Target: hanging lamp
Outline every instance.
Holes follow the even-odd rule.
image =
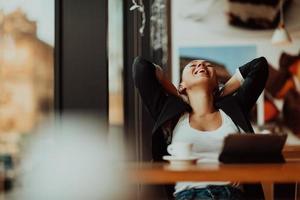
[[[285,27],[284,21],[283,10],[283,4],[284,0],[281,0],[280,3],[280,21],[278,26],[274,32],[272,37],[271,42],[274,45],[284,45],[289,44],[293,41],[292,40],[290,36],[290,35]]]

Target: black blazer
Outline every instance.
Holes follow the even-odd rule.
[[[180,98],[180,97],[168,94],[156,78],[155,71],[155,66],[150,62],[138,56],[133,63],[133,78],[135,85],[139,92],[144,104],[155,122],[152,132],[152,155],[154,161],[161,161],[163,155],[167,155],[167,145],[171,143],[173,129],[177,123],[181,115],[185,112],[191,112],[191,107]],[[253,60],[238,68],[239,69],[244,79],[242,86],[233,94],[217,100],[215,103],[216,108],[222,109],[232,120],[232,121],[246,133],[254,133],[253,129],[248,118],[250,112],[264,88],[268,77],[268,65],[267,61],[264,57],[260,57]]]
[[[144,104],[155,122],[152,132],[153,133],[152,140],[152,152],[154,160],[161,160],[163,155],[167,155],[166,147],[171,141],[173,129],[181,115],[185,112],[191,111],[191,107],[180,98],[180,97],[168,94],[156,78],[155,71],[155,66],[150,62],[140,57],[137,57],[134,62],[133,67],[133,78],[135,85],[139,92]],[[268,77],[268,64],[264,56],[253,60],[238,68],[245,81],[240,88],[233,94],[217,100],[215,103],[216,108],[222,109],[233,121],[237,125],[246,133],[253,133],[253,129],[248,118],[250,112],[264,88]]]

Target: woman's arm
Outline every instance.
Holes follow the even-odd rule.
[[[189,102],[188,98],[186,94],[180,94],[178,90],[166,76],[160,66],[156,65],[155,64],[156,68],[156,76],[158,80],[164,89],[167,93],[172,95],[177,96],[181,99],[186,103],[190,103]]]
[[[150,114],[154,120],[158,120],[157,119],[168,97],[167,96],[164,88],[160,82],[157,77],[157,71],[156,73],[157,68],[154,64],[146,60],[141,57],[136,57],[134,61],[132,71],[133,69],[133,79],[135,86],[137,89],[142,99],[143,103],[146,107]]]
[[[172,83],[166,76],[164,73],[162,68],[158,65],[156,65],[154,64],[156,68],[156,77],[166,92],[173,95],[178,96],[179,96],[178,90],[177,89]]]
[[[223,88],[222,93],[220,95],[221,97],[229,95],[233,93],[238,89],[239,89],[243,82],[243,78],[242,80],[240,76],[241,76],[239,71],[237,71],[226,83]]]
[[[235,96],[237,97],[242,106],[245,113],[249,113],[252,108],[255,104],[257,100],[264,88],[268,77],[268,65],[267,61],[264,57],[260,57],[251,61],[240,67],[237,71],[229,80],[224,87],[222,97],[232,93],[236,92]]]

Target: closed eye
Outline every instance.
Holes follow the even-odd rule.
[[[197,66],[194,64],[189,64],[184,67],[186,68],[191,68]]]
[[[206,67],[214,67],[211,63],[207,62],[204,63]]]

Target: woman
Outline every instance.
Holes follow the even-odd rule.
[[[193,151],[208,160],[216,160],[222,144],[222,139],[228,134],[233,132],[250,133],[254,133],[247,116],[264,88],[268,75],[268,64],[264,57],[257,58],[237,69],[236,72],[223,87],[219,90],[216,72],[212,64],[204,60],[196,60],[189,63],[184,69],[182,73],[182,79],[178,91],[164,76],[161,68],[138,56],[133,63],[133,77],[136,88],[137,88],[144,103],[155,122],[152,139],[152,151],[154,160],[158,161],[162,161],[162,156],[168,154],[166,150],[167,145],[175,141],[185,141],[194,143]],[[188,182],[177,183],[175,187],[175,198],[179,200],[190,199],[241,199],[242,191],[231,183],[225,182],[218,183]],[[263,198],[260,185],[244,185],[245,195],[250,198]],[[211,153],[210,155],[201,154],[203,151]]]

